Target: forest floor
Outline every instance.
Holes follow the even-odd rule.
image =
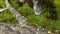
[[[15,0],[11,0],[10,2],[13,7],[20,13],[21,13],[22,16],[26,17],[28,22],[29,22],[29,25],[33,25],[36,24],[40,27],[45,28],[49,30],[55,29],[60,30],[60,0],[55,0],[55,2],[54,2],[56,7],[57,15],[58,19],[56,20],[47,19],[46,17],[47,15],[48,14],[43,12],[46,10],[43,10],[42,14],[40,16],[36,16],[33,11],[33,9],[26,4],[21,7],[19,7],[19,5],[17,3],[18,0],[13,1]],[[3,22],[15,24],[18,23],[18,22],[11,12],[9,11],[11,10],[6,10],[0,13],[0,22]],[[0,0],[0,6],[1,8],[5,8],[6,7],[5,0]],[[50,23],[54,24],[52,25],[48,23]],[[29,11],[29,12],[28,13],[28,11]],[[27,16],[27,14],[28,14],[28,15]]]

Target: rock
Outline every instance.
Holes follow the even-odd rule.
[[[26,26],[22,27],[19,25],[18,24],[14,25],[10,24],[0,23],[0,34],[37,34],[36,32],[38,32],[38,34],[42,34],[47,34],[47,31],[44,31],[43,33],[43,31],[39,29],[39,31],[35,30],[37,29],[31,26]]]

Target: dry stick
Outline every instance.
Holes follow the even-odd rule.
[[[22,17],[20,13],[19,14],[17,10],[16,12],[16,9],[12,7],[8,1],[9,0],[6,0],[7,10],[8,8],[16,19],[17,20],[19,21],[19,25],[24,26],[27,24],[27,20],[23,17]]]
[[[2,12],[8,8],[2,8],[4,9],[0,9],[0,12]]]

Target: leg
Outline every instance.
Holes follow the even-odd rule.
[[[40,0],[33,0],[33,8],[36,15],[40,15],[42,11],[41,4],[40,5]]]

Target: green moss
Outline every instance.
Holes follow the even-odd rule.
[[[0,13],[0,22],[3,22],[12,23],[12,24],[17,22],[15,18],[11,13],[9,10],[6,10]]]
[[[30,7],[29,6],[27,3],[25,4],[21,7],[20,7],[17,9],[21,15],[22,15],[26,17],[30,15],[33,15],[34,13],[32,8]]]

